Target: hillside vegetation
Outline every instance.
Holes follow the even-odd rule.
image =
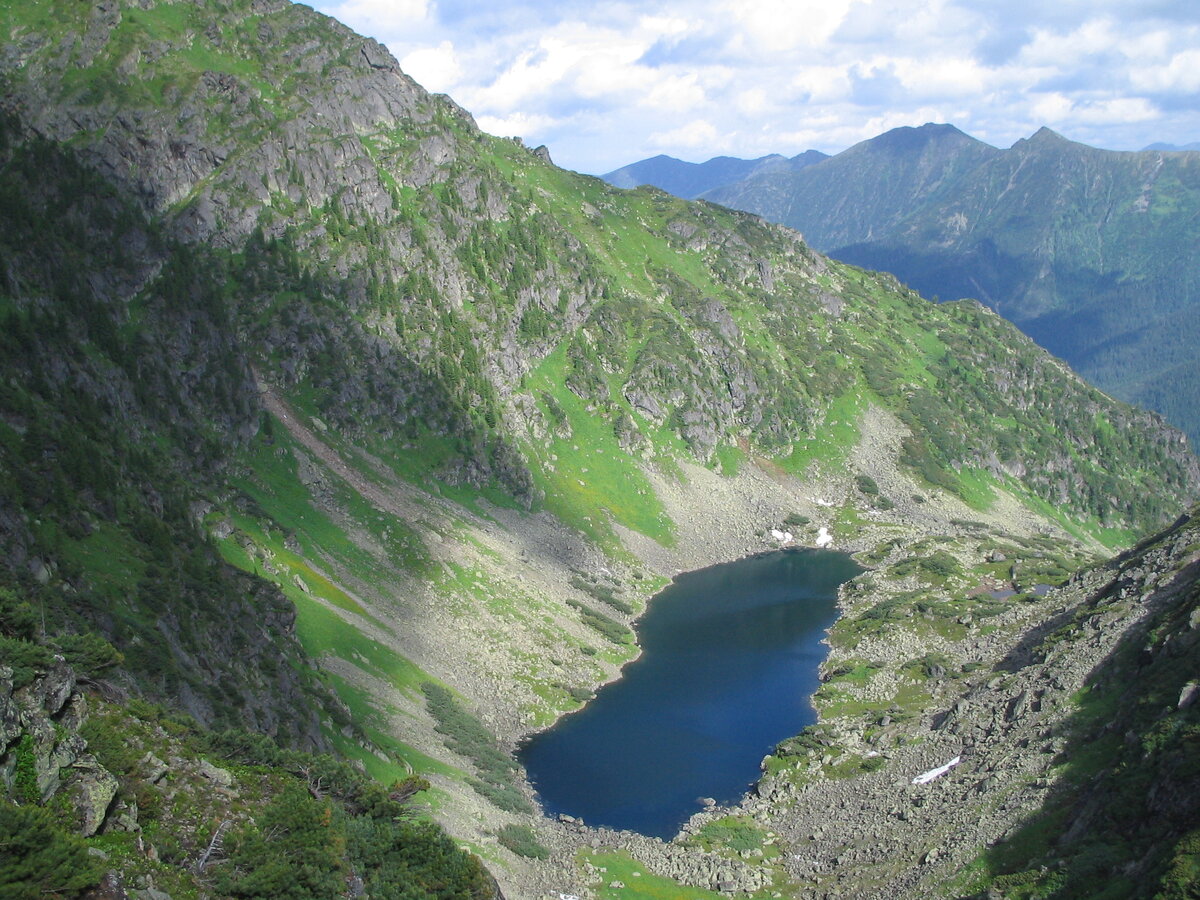
[[[1193,347],[1197,319],[1196,212],[1200,191],[1200,154],[1168,151],[1113,152],[1074,143],[1045,128],[1003,151],[986,145],[948,125],[893,129],[801,171],[757,173],[702,196],[798,228],[816,248],[847,262],[888,271],[927,297],[978,299],[1005,316],[1096,385],[1120,398],[1157,410],[1196,439],[1200,436],[1200,401]]]

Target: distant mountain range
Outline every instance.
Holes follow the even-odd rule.
[[[790,158],[775,153],[752,160],[745,160],[726,156],[716,157],[703,163],[691,163],[665,155],[659,155],[618,169],[601,176],[609,183],[622,188],[634,188],[644,185],[652,185],[682,198],[693,199],[708,191],[761,175],[795,172],[830,157],[816,150],[810,150]]]
[[[1143,150],[1148,151],[1182,152],[1191,151],[1200,151],[1200,142],[1192,142],[1181,145],[1177,145],[1161,142],[1157,142],[1146,146]]]
[[[1197,313],[1200,260],[1195,251],[1200,232],[1200,153],[1158,149],[1133,152],[1105,151],[1072,142],[1046,128],[1002,151],[947,125],[928,124],[917,128],[898,128],[800,169],[760,168],[744,178],[711,187],[695,195],[797,228],[814,247],[846,262],[891,272],[927,296],[949,299],[975,297],[997,310],[1097,385],[1123,399],[1157,410],[1188,432],[1194,444],[1200,439],[1200,369],[1193,352],[1200,334]],[[639,163],[613,173],[652,173]],[[669,180],[651,182],[669,191]]]

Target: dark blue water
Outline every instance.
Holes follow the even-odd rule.
[[[808,699],[818,686],[817,669],[827,649],[819,643],[836,616],[835,599],[838,585],[862,571],[847,555],[830,551],[782,551],[681,575],[655,598],[637,628],[644,654],[625,669],[621,679],[604,687],[584,709],[559,721],[553,728],[528,740],[519,754],[548,814],[581,816],[586,822],[668,838],[701,806],[700,798],[710,797],[723,804],[735,803],[760,774],[760,761],[776,744],[816,720]]]

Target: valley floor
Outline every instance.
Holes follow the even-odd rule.
[[[795,530],[798,543],[811,545],[822,526],[835,536],[834,548],[852,551],[872,570],[842,589],[843,618],[832,634],[825,684],[815,700],[822,715],[809,746],[768,759],[765,780],[737,808],[704,810],[671,842],[503,812],[463,785],[460,774],[430,774],[444,798],[436,812],[452,833],[483,853],[511,900],[572,894],[634,898],[622,888],[596,888],[607,853],[626,854],[652,875],[708,890],[871,897],[922,896],[935,887],[941,890],[986,847],[1006,835],[1051,789],[1068,701],[1122,633],[1118,627],[1099,631],[1086,652],[1029,665],[1013,651],[1053,622],[1066,620],[1107,575],[1102,572],[1042,597],[1023,593],[1010,602],[993,600],[989,590],[1009,584],[1027,591],[1050,556],[1080,561],[1099,546],[1086,547],[1005,494],[984,512],[941,494],[929,494],[897,467],[894,456],[902,426],[877,408],[865,415],[854,461],[895,504],[889,511],[872,510],[849,478],[832,473],[802,483],[766,462],[745,464],[734,478],[686,464],[668,473],[647,466],[654,490],[679,529],[673,547],[617,527],[624,553],[607,557],[551,517],[502,508],[463,509],[390,479],[361,452],[332,446],[309,421],[267,390],[263,399],[308,461],[305,481],[317,497],[340,481],[372,507],[444,538],[430,546],[435,568],[469,574],[450,583],[402,577],[390,596],[360,590],[361,616],[317,598],[329,612],[360,629],[371,620],[390,625],[365,630],[464,695],[505,747],[558,716],[543,687],[552,679],[594,687],[616,676],[634,647],[579,657],[578,648],[592,643],[561,599],[580,594],[581,573],[598,573],[637,606],[674,574],[778,547],[769,530],[793,515],[810,520]],[[447,757],[441,736],[426,724],[418,695],[373,676],[353,659],[331,655],[324,664],[384,711],[396,734],[431,758]],[[545,862],[513,855],[495,841],[509,823],[528,824],[551,855]],[[928,785],[913,786],[912,777],[960,755],[964,762]],[[732,846],[712,837],[733,825],[750,836]],[[872,610],[895,607],[900,597],[908,618],[872,618]],[[911,564],[924,559],[950,559],[945,571]],[[453,612],[466,599],[472,615]],[[505,591],[516,605],[494,602]]]

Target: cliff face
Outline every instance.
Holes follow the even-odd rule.
[[[195,722],[144,703],[125,704],[100,694],[96,680],[82,678],[60,656],[47,664],[22,671],[0,666],[0,834],[5,850],[0,887],[10,897],[162,898],[296,894],[315,897],[340,895],[347,884],[379,895],[402,887],[432,897],[501,898],[495,882],[477,858],[459,849],[434,826],[413,826],[411,797],[429,784],[411,777],[384,788],[356,769],[331,757],[284,750],[260,735],[234,731],[216,734],[196,728]]]

